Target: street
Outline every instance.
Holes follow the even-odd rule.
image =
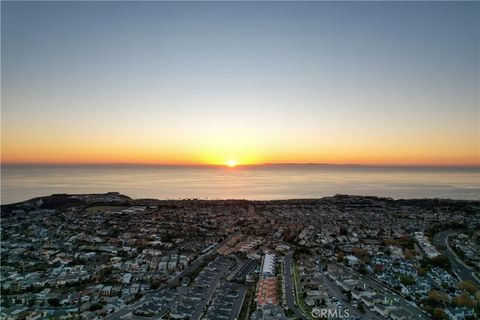
[[[457,277],[461,280],[466,280],[470,281],[480,287],[480,282],[473,276],[471,270],[467,267],[464,264],[460,259],[453,251],[448,244],[448,237],[452,235],[461,232],[458,230],[447,230],[439,233],[435,235],[433,239],[433,243],[440,253],[448,258],[451,264],[452,270]]]
[[[344,296],[334,282],[327,278],[324,273],[323,266],[319,268],[322,275],[322,278],[326,286],[331,293],[333,295],[346,306],[347,306],[350,312],[357,317],[364,319],[383,319],[383,317],[379,317],[378,315],[371,311],[365,308],[365,314],[362,314],[361,312],[348,302],[346,296]]]
[[[160,291],[167,287],[178,284],[183,277],[193,272],[204,262],[206,258],[211,256],[223,245],[231,238],[238,234],[234,234],[229,237],[217,245],[208,252],[200,256],[195,260],[185,269],[173,278],[167,282],[161,287],[154,291],[146,293],[143,298],[136,302],[130,305],[128,305],[106,317],[105,319],[116,320],[120,319],[129,313],[142,304],[150,300],[155,293]]]
[[[285,280],[285,291],[287,306],[294,312],[295,316],[301,319],[309,319],[302,312],[294,303],[295,299],[294,283],[292,265],[292,254],[288,254],[285,258],[284,278]]]

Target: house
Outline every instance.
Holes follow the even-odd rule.
[[[462,308],[448,308],[444,310],[447,317],[451,320],[461,320],[465,319],[469,317],[475,318],[476,315],[473,309],[472,309],[464,307]]]
[[[358,264],[361,261],[358,258],[353,255],[349,255],[345,257],[347,258],[346,259],[349,266],[353,266]]]
[[[112,292],[112,286],[104,286],[101,291],[101,295],[104,296],[110,296]]]
[[[122,278],[124,284],[130,284],[130,283],[132,279],[132,274],[130,273],[125,273]]]
[[[140,288],[140,285],[138,284],[133,284],[130,288],[130,294],[134,294],[133,295],[139,292]]]

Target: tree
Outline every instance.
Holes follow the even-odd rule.
[[[446,319],[446,316],[444,310],[440,308],[435,308],[433,312],[433,319],[437,320],[441,320]]]
[[[103,269],[100,272],[101,277],[104,278],[110,276],[112,273],[112,268],[108,267]]]
[[[362,264],[359,268],[358,272],[365,275],[366,273],[367,275],[367,270],[364,264]]]
[[[459,283],[459,287],[460,289],[468,291],[471,295],[472,294],[478,291],[478,289],[476,285],[470,281],[468,280],[464,280]]]
[[[358,258],[360,259],[364,256],[368,254],[368,251],[366,249],[360,248],[358,248],[356,247],[352,249],[353,254]]]
[[[432,259],[431,260],[433,266],[442,268],[446,270],[449,270],[451,266],[450,267],[450,262],[447,257],[446,257],[442,255],[435,257]]]
[[[371,262],[372,259],[370,255],[366,254],[368,255],[363,256],[361,260],[365,263],[367,263],[367,264]]]
[[[400,277],[400,282],[405,285],[407,286],[415,284],[416,282],[415,278],[412,277],[412,276],[401,274]]]
[[[346,296],[348,301],[351,301],[352,297],[352,294],[350,290],[348,292],[347,290]]]
[[[60,302],[59,298],[51,298],[47,300],[48,304],[54,307],[58,307],[60,306]]]
[[[465,292],[461,294],[461,295],[454,298],[453,301],[454,304],[459,307],[463,307],[474,308],[476,305],[476,300],[470,297],[470,294],[467,292]]]
[[[294,314],[293,310],[289,309],[287,309],[285,313],[288,317],[292,318],[295,314]]]
[[[150,289],[155,290],[159,288],[160,286],[160,281],[158,280],[152,280],[150,283]]]
[[[404,255],[405,259],[410,260],[414,258],[415,256],[415,255],[412,250],[405,250],[405,251]]]
[[[427,274],[427,270],[425,270],[425,269],[421,267],[417,270],[418,276],[424,276]]]
[[[442,292],[436,291],[437,290],[433,290],[429,292],[427,298],[427,303],[435,307],[438,307],[449,303],[449,296]]]
[[[10,288],[5,288],[1,287],[0,290],[0,295],[2,296],[6,296],[11,294],[11,292]]]
[[[3,301],[3,307],[5,308],[9,308],[13,305],[12,304],[11,298],[7,297],[5,297],[5,299]]]
[[[361,313],[365,313],[365,308],[363,303],[361,301],[358,305],[358,309]]]
[[[337,255],[337,262],[341,262],[340,263],[344,260],[344,254],[341,252],[340,251]]]
[[[102,304],[98,303],[96,303],[92,304],[89,308],[89,311],[94,311],[99,310],[103,308]]]
[[[384,253],[389,256],[393,253],[392,252],[390,248],[388,247],[387,246],[384,250]]]

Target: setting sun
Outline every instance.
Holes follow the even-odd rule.
[[[236,166],[237,164],[238,163],[234,160],[228,160],[230,161],[226,161],[228,162],[226,163],[228,167],[232,168]]]

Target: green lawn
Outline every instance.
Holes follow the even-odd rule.
[[[300,288],[300,273],[298,268],[294,261],[293,263],[294,279],[295,292],[295,296],[298,307],[302,310],[304,314],[308,316],[308,318],[314,320],[314,319],[311,315],[310,308],[307,307],[303,298],[303,297],[298,288]]]

